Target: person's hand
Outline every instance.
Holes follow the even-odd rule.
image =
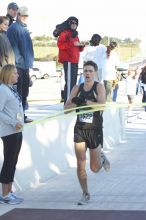
[[[80,43],[81,42],[75,41],[74,44],[74,46],[81,46]]]
[[[89,41],[81,41],[80,44],[80,46],[85,46],[89,45]]]
[[[84,47],[85,46],[89,44],[87,41],[82,41],[80,42],[76,41],[75,43],[74,41],[74,46]]]
[[[16,130],[22,129],[21,128],[23,127],[22,124],[18,123],[17,122],[15,126]]]
[[[78,106],[85,105],[86,103],[85,99],[80,97],[75,97],[73,98],[72,99],[72,103],[76,104]]]

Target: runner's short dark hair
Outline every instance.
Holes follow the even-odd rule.
[[[89,65],[94,67],[94,70],[97,71],[98,70],[98,66],[97,65],[94,61],[86,61],[85,63],[84,61],[83,67],[84,69],[84,67]]]

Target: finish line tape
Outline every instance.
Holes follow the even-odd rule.
[[[46,116],[39,118],[41,119],[37,119],[30,123],[26,124],[25,123],[25,127],[32,127],[34,125],[43,123],[54,120],[60,118],[64,118],[72,116],[74,116],[87,113],[98,111],[103,111],[107,109],[116,108],[128,108],[129,104],[130,103],[108,103],[104,104],[97,104],[85,106],[78,107],[72,108],[66,110],[62,110],[56,113],[52,114],[44,115]],[[146,103],[134,103],[136,104],[131,104],[132,107],[139,107],[146,106]],[[79,112],[77,112],[75,111],[78,110],[83,110]]]

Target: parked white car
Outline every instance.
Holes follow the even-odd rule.
[[[42,78],[47,79],[50,77],[54,77],[58,76],[56,74],[56,61],[41,61],[43,62],[39,61],[35,61],[34,64],[35,67],[36,65],[39,69],[41,73]]]
[[[35,67],[33,69],[32,67],[29,71],[30,78],[33,82],[34,81],[37,79],[41,79],[42,78],[42,74],[40,70],[38,69],[40,68]]]

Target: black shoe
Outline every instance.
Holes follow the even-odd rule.
[[[24,123],[29,123],[33,122],[33,120],[28,118],[25,118],[24,121]]]

